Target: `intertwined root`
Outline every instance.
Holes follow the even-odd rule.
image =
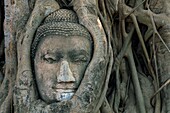
[[[161,90],[162,90],[161,93],[161,97],[162,101],[163,111],[166,113],[170,112],[170,89],[168,81],[170,81],[170,56],[169,58],[170,51],[168,51],[168,50],[162,42],[158,38],[154,40],[157,40],[155,41],[156,45],[157,52],[156,52],[158,67],[159,78],[160,82],[160,86],[163,86]],[[168,48],[170,47],[170,38],[169,40],[170,34],[170,24],[163,26],[159,31],[161,36]]]
[[[31,83],[32,79],[31,67],[29,59],[30,58],[29,49],[34,32],[45,16],[51,12],[59,8],[59,3],[61,7],[75,8],[72,9],[78,14],[80,23],[88,28],[94,38],[94,59],[88,68],[89,68],[86,72],[87,76],[81,85],[83,90],[79,90],[76,96],[81,97],[79,102],[81,102],[77,108],[77,111],[82,110],[82,112],[97,112],[100,107],[101,113],[120,112],[128,112],[130,108],[136,107],[136,113],[143,113],[146,111],[149,113],[161,113],[161,109],[163,113],[170,112],[170,89],[169,85],[170,81],[170,63],[169,52],[170,42],[169,38],[170,30],[169,25],[170,21],[169,14],[169,6],[170,8],[169,0],[161,1],[165,3],[160,5],[161,11],[156,11],[153,4],[159,2],[161,0],[143,0],[74,0],[54,0],[47,0],[49,1],[41,0],[31,0],[31,4],[28,0],[11,2],[11,0],[5,0],[6,21],[8,24],[4,27],[6,44],[6,71],[4,80],[1,86],[0,93],[3,94],[0,98],[0,111],[10,112],[9,108],[12,106],[12,90],[15,89],[14,105],[16,113],[21,104],[23,110],[31,104],[32,108],[36,107],[38,110],[45,110],[49,111],[65,104],[66,103],[47,105],[40,101],[35,101],[36,104],[30,102],[36,98],[33,91],[29,86],[19,91],[18,88],[23,88],[17,86],[13,88],[17,77],[17,82],[27,80]],[[87,96],[90,98],[90,104],[81,109],[80,108],[87,103],[86,102],[83,97]],[[95,78],[95,75],[89,76],[88,75],[96,71],[102,73],[98,73],[99,76]],[[97,81],[102,84],[97,84],[92,87],[96,80]],[[92,88],[95,90],[91,92],[87,91]],[[149,47],[147,41],[152,42]],[[141,46],[140,53],[133,50],[139,50]],[[24,101],[25,97],[31,101]],[[87,80],[91,84],[85,84]],[[36,109],[32,109],[32,113],[36,111]],[[77,100],[73,98],[73,103]],[[94,99],[96,94],[97,100]],[[28,12],[32,10],[32,14]],[[98,94],[97,90],[101,90]],[[151,90],[151,94],[147,93]],[[16,70],[18,71],[16,77]],[[43,107],[43,109],[39,109],[39,108]],[[16,45],[17,47],[17,53],[16,50]],[[142,29],[148,27],[144,30]],[[76,109],[71,111],[76,111]]]

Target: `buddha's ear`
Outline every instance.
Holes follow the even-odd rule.
[[[86,2],[81,2],[81,4],[79,4],[75,2],[74,4],[73,2],[74,9],[78,16],[79,20],[79,22],[87,28],[91,34],[93,39],[94,45],[93,56],[91,61],[87,68],[83,79],[75,95],[72,99],[74,103],[74,98],[77,104],[78,103],[74,108],[73,111],[75,112],[79,112],[75,110],[79,110],[83,113],[83,111],[87,111],[92,113],[96,113],[99,109],[104,99],[107,91],[102,89],[106,89],[110,75],[111,71],[112,70],[107,68],[112,66],[113,61],[112,57],[110,57],[112,53],[110,49],[111,49],[110,43],[107,38],[102,25],[99,18],[96,14],[95,10],[97,10],[96,7],[92,7],[94,8],[94,13],[90,13],[89,9],[86,8],[87,5]],[[92,1],[87,3],[91,3],[91,5],[88,4],[88,6],[96,6],[95,1],[96,0],[92,0]]]

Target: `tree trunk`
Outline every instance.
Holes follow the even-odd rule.
[[[169,61],[170,47],[169,39],[170,29],[170,4],[169,0],[102,0],[21,0],[1,0],[0,19],[0,48],[0,113],[43,113],[64,113],[136,113],[170,113],[170,65]],[[31,61],[31,45],[34,39],[35,33],[37,29],[48,15],[55,11],[63,8],[73,10],[78,17],[79,23],[85,27],[90,33],[93,38],[93,55],[78,89],[73,97],[67,101],[48,103],[43,100],[39,93],[33,71],[33,65]]]

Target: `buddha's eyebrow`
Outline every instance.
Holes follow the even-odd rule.
[[[69,51],[69,56],[76,56],[81,55],[85,55],[86,57],[90,55],[89,54],[86,50],[83,49],[79,50],[74,50],[76,49]]]
[[[62,53],[61,51],[56,51],[56,52],[49,50],[45,52],[41,52],[42,57],[43,56],[46,55],[57,56],[55,55],[59,56],[63,54]]]

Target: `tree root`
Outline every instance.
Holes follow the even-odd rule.
[[[128,52],[127,55],[127,59],[128,59],[131,70],[132,76],[132,80],[135,92],[137,103],[139,109],[139,113],[146,113],[146,111],[144,101],[143,96],[139,82],[138,77],[138,75],[136,70],[135,63],[133,58],[133,54],[131,48],[132,47],[130,47],[127,52]]]

